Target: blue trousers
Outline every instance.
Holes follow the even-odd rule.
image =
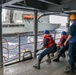
[[[69,43],[69,64],[71,65],[75,65],[75,61],[76,57],[75,59],[76,55],[76,43]]]
[[[66,50],[68,50],[68,45],[66,46],[64,46],[59,49],[57,58],[61,58],[60,57]]]
[[[41,61],[44,56],[47,55],[49,58],[49,54],[52,53],[56,52],[57,50],[56,44],[55,43],[52,47],[48,48],[47,48],[39,55],[38,60],[39,61]]]

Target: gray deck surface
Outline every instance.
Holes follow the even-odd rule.
[[[76,75],[76,70],[74,74],[68,74],[64,73],[64,69],[65,67],[68,63],[66,58],[62,59],[62,56],[60,62],[53,62],[52,60],[51,64],[47,63],[48,62],[41,63],[41,68],[42,69],[38,70],[34,68],[33,67],[33,66],[36,62],[38,60],[34,59],[22,62],[8,66],[4,67],[5,68],[0,68],[0,75]]]

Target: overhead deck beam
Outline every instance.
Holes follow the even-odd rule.
[[[33,8],[20,6],[14,5],[9,5],[5,7],[2,8],[9,9],[14,9],[15,11],[15,9],[19,10],[23,10],[23,11],[27,10],[34,11],[38,9]]]
[[[25,0],[26,4],[28,7],[33,7],[37,9],[46,10],[47,10],[47,4],[36,0]]]
[[[66,3],[71,2],[76,0],[61,0],[61,3]]]
[[[61,12],[71,10],[76,10],[76,5],[75,7],[76,3],[76,0],[3,0],[4,5],[3,3],[2,7],[9,8],[15,9],[14,8],[20,9],[19,8],[21,9],[21,7],[24,11],[25,9],[28,10],[26,9],[31,10],[36,10],[43,11],[56,12]]]
[[[8,9],[13,9],[26,10],[32,10],[30,11],[38,10],[36,9],[31,7],[25,6],[27,4],[24,4],[25,2],[22,0],[12,0],[3,4],[2,5],[3,8]],[[23,1],[23,4],[22,3]]]
[[[73,0],[67,3],[62,4],[62,6],[64,9],[64,11],[66,11],[70,12],[72,10],[76,10],[76,0]]]
[[[5,2],[3,2],[2,7],[8,6],[21,1],[23,1],[23,0],[5,0]],[[4,1],[4,0],[3,0]]]
[[[24,1],[23,0],[17,0],[17,1],[16,0],[12,0],[6,3],[2,4],[2,7],[8,9],[9,8],[9,9],[19,9],[19,10],[32,10],[32,11],[36,11],[37,10],[37,11],[40,10],[41,7],[43,7],[43,4],[40,3],[33,2],[33,5],[35,5],[36,7],[33,6],[30,6],[32,4],[32,2],[28,2],[27,1],[25,2],[25,0]],[[31,3],[31,4],[26,4],[26,2],[28,3]],[[46,11],[44,9],[41,10]],[[32,1],[32,0],[30,0],[30,1]],[[28,0],[29,1],[29,0]],[[41,5],[41,6],[40,6]],[[45,6],[45,5],[44,5]]]
[[[11,1],[13,0],[2,0],[2,3],[5,3]]]
[[[54,5],[60,5],[60,0],[37,0],[43,2]]]

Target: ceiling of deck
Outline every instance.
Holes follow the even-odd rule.
[[[67,12],[65,13],[71,12],[69,13],[74,12],[76,12],[76,0],[3,0],[3,2],[2,7],[5,8],[17,9],[26,10],[31,10],[35,11],[36,10],[46,12]]]

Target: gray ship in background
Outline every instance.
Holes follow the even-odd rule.
[[[15,10],[6,10],[6,8],[4,14],[3,12],[3,17],[2,30],[2,34],[6,35],[7,34],[11,34],[24,33],[29,33],[34,31],[34,12],[21,11]],[[47,29],[47,30],[52,31],[50,30],[54,30],[60,27],[61,24],[59,23],[50,23],[50,21],[49,16],[43,16],[45,17],[41,17],[38,21],[38,31],[39,33],[42,32]],[[44,13],[38,13],[38,17],[43,14]]]

